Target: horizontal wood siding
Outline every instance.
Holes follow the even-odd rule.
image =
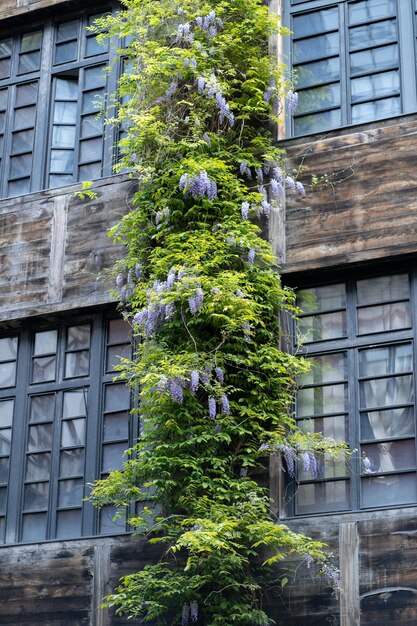
[[[308,169],[300,176],[307,188],[307,197],[293,196],[288,198],[286,209],[286,245],[275,242],[278,256],[283,256],[280,247],[284,249],[283,268],[285,272],[303,271],[391,257],[417,252],[417,122],[414,118],[400,123],[392,123],[386,126],[345,132],[322,139],[289,142],[285,143],[290,161],[289,168],[297,167],[302,163]],[[328,176],[328,184],[323,177],[321,184],[315,188],[310,186],[312,173],[322,177]],[[278,227],[275,219],[272,223],[271,239],[276,239],[274,232]]]

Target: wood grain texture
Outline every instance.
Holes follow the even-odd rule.
[[[281,257],[285,253],[284,272],[290,272],[344,265],[349,263],[367,261],[417,252],[417,152],[415,148],[417,139],[417,121],[416,117],[402,121],[365,129],[334,132],[329,137],[284,142],[290,160],[289,167],[298,167],[302,162],[308,169],[301,177],[308,190],[306,198],[292,196],[288,198],[286,209],[286,231],[285,244]],[[316,188],[309,187],[312,172],[319,176],[327,175],[332,183]],[[276,240],[276,234],[270,233],[271,240]]]

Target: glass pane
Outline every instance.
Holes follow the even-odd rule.
[[[131,348],[130,344],[123,344],[125,345],[114,346],[108,347],[107,353],[106,372],[115,371],[115,367],[120,364],[120,358],[130,358],[131,354]]]
[[[360,376],[375,376],[387,374],[408,372],[412,371],[412,358],[413,356],[411,344],[401,344],[359,351],[359,362]]]
[[[15,110],[14,123],[14,130],[20,130],[33,127],[35,125],[36,113],[36,106],[29,106]]]
[[[46,539],[46,526],[47,516],[46,512],[41,514],[33,514],[23,515],[22,536],[22,541],[33,542],[41,541]]]
[[[297,380],[299,385],[305,385],[315,383],[321,383],[344,380],[347,376],[347,362],[346,353],[337,353],[333,354],[328,354],[321,356],[310,357],[308,360],[311,365],[310,370],[305,374],[299,376]]]
[[[12,425],[13,420],[14,406],[14,402],[13,398],[8,400],[4,400],[0,401],[0,427],[3,428]]]
[[[78,38],[79,26],[79,20],[73,20],[71,21],[65,22],[58,25],[57,30],[57,36],[56,38],[58,42],[70,39]]]
[[[70,378],[84,376],[88,375],[89,371],[89,350],[79,351],[80,352],[68,353],[66,354],[65,363],[65,377]]]
[[[311,89],[305,90],[299,92],[299,98],[298,102],[297,113],[301,114],[340,105],[340,87],[339,83],[329,85],[325,85]]]
[[[10,181],[8,187],[8,195],[12,197],[22,195],[30,192],[30,178],[26,178],[28,179],[23,179],[14,181]]]
[[[114,518],[118,512],[117,507],[106,506],[101,509],[100,514],[100,534],[108,534],[121,533],[126,532],[126,514],[127,513],[123,512],[121,517]]]
[[[0,489],[0,515],[5,515],[6,511],[7,503],[7,489],[8,488],[4,487]]]
[[[11,65],[11,61],[10,57],[5,59],[0,59],[0,79],[4,79],[10,77]]]
[[[395,20],[390,20],[353,28],[349,32],[350,49],[367,48],[385,43],[391,43],[396,41],[397,37]]]
[[[9,458],[4,458],[0,459],[0,483],[8,483],[9,471]]]
[[[64,396],[63,415],[64,418],[79,417],[83,417],[87,415],[87,398],[88,394],[87,390],[81,389],[80,390],[68,391],[64,392]]]
[[[357,311],[358,323],[358,334],[365,334],[412,327],[411,326],[410,302],[399,302],[394,304],[390,304],[364,308]]]
[[[412,376],[408,375],[403,376],[391,377],[387,378],[364,381],[360,384],[361,396],[361,405],[366,408],[373,407],[382,407],[392,405],[399,405],[413,402],[413,383]]]
[[[56,83],[55,99],[59,101],[61,100],[66,101],[77,101],[78,97],[78,78],[56,78]]]
[[[53,174],[49,176],[49,187],[51,188],[55,188],[67,185],[72,184],[73,180],[73,176],[72,174],[66,175],[55,175]]]
[[[331,56],[337,56],[340,50],[339,33],[335,31],[335,33],[328,34],[294,42],[293,47],[293,63],[296,64]]]
[[[92,115],[84,116],[82,120],[81,133],[82,138],[85,138],[97,135],[102,135],[104,127],[103,120],[103,116],[97,117],[95,113]]]
[[[13,38],[7,38],[9,39],[4,39],[0,40],[0,59],[11,56],[13,47]]]
[[[382,97],[393,94],[398,93],[400,89],[400,79],[398,71],[394,71],[390,72],[385,72],[370,76],[353,79],[351,82],[351,87],[352,101],[355,101],[365,99],[372,99]]]
[[[6,110],[7,108],[8,92],[8,88],[4,89],[1,89],[0,92],[0,110]]]
[[[16,106],[18,107],[36,103],[38,95],[38,82],[33,82],[17,86],[16,91]]]
[[[70,480],[59,481],[59,494],[58,507],[67,507],[82,506],[83,501],[84,489],[83,483],[82,479],[74,479]]]
[[[9,363],[0,363],[0,388],[10,387],[15,385],[16,371],[16,362],[11,362]]]
[[[324,311],[346,307],[346,293],[345,284],[337,284],[301,290],[297,291],[297,304],[304,313],[308,313],[322,310]]]
[[[11,157],[10,162],[10,178],[20,178],[26,176],[30,176],[32,168],[32,153]]]
[[[3,134],[5,127],[5,115],[6,114],[2,113],[0,115],[0,132],[2,132]]]
[[[79,449],[65,450],[61,451],[60,466],[60,476],[65,477],[76,476],[83,475],[84,471],[84,448]]]
[[[30,421],[34,422],[53,421],[54,417],[55,394],[49,394],[45,395],[33,396],[31,397],[30,416]]]
[[[118,344],[123,343],[130,343],[130,327],[128,323],[121,319],[117,319],[113,320],[110,320],[108,324],[108,343]]]
[[[36,483],[25,485],[24,492],[24,509],[29,510],[33,510],[48,509],[49,482],[44,482],[42,483]]]
[[[83,98],[82,113],[84,114],[89,113],[98,112],[102,111],[104,107],[104,103],[103,99],[104,95],[104,91],[102,90],[88,91],[83,94]]]
[[[349,481],[342,481],[307,484],[299,485],[297,491],[297,510],[298,514],[309,513],[328,512],[333,511],[344,510],[350,508],[349,487]]]
[[[297,396],[297,416],[302,417],[313,415],[327,413],[325,414],[342,412],[346,409],[347,403],[347,384],[337,384],[320,387],[308,388],[303,388],[298,391]]]
[[[301,89],[324,81],[329,82],[337,80],[340,78],[340,64],[339,57],[335,57],[333,58],[298,66],[294,68],[297,73],[297,89]]]
[[[294,17],[292,29],[295,37],[299,38],[308,36],[333,30],[338,30],[339,25],[338,12],[338,7],[332,7],[332,8],[309,13]]]
[[[71,510],[69,511],[61,511],[57,513],[57,538],[64,539],[80,537],[82,534],[82,510]]]
[[[35,51],[37,52],[32,52],[25,54],[20,55],[19,60],[19,66],[18,73],[23,74],[33,72],[39,70],[40,66],[40,61],[41,55],[40,51]]]
[[[52,147],[57,148],[70,148],[74,149],[75,145],[76,127],[74,126],[59,126],[53,125],[52,143]]]
[[[101,65],[90,68],[86,68],[84,75],[84,87],[87,87],[91,89],[99,87],[105,86],[106,82],[106,75],[104,71],[105,66]]]
[[[359,305],[363,305],[396,300],[409,299],[410,295],[409,280],[408,274],[397,274],[395,275],[385,276],[357,281],[357,299]]]
[[[33,129],[27,130],[13,133],[12,138],[12,154],[27,152],[31,152],[33,148],[34,135],[34,131]]]
[[[104,416],[103,435],[103,440],[108,441],[122,439],[127,440],[129,436],[129,415],[125,412],[118,412],[120,413],[109,414]]]
[[[382,100],[352,106],[352,123],[360,123],[368,121],[371,121],[387,117],[393,117],[401,114],[401,104],[399,96]]]
[[[54,120],[53,120],[55,124],[75,124],[77,119],[77,102],[56,102],[54,109]]]
[[[85,140],[81,142],[80,147],[80,162],[88,162],[101,160],[103,148],[103,143],[101,137],[95,139]]]
[[[362,452],[370,461],[370,470],[372,473],[389,472],[406,469],[414,469],[416,466],[416,452],[414,439],[394,442],[385,442],[376,444],[362,445]]]
[[[122,443],[109,444],[103,445],[102,471],[105,472],[110,472],[110,471],[123,468],[123,464],[127,457],[123,457],[123,453],[125,452],[128,447],[128,442],[120,442]]]
[[[46,424],[40,424],[33,426],[29,426],[29,434],[28,438],[27,451],[31,452],[36,451],[49,450],[52,446],[52,436],[53,426],[51,422]]]
[[[0,339],[0,361],[3,361],[16,359],[17,355],[17,349],[18,337],[8,337]]]
[[[51,156],[50,167],[51,171],[56,172],[60,172],[69,173],[73,171],[74,161],[74,150],[51,150]]]
[[[386,505],[397,505],[410,503],[414,503],[417,498],[417,483],[415,473],[383,476],[372,477],[372,475],[362,478],[362,503],[364,507],[380,507]]]
[[[306,343],[314,341],[328,340],[342,337],[346,335],[346,311],[341,311],[339,312],[331,313],[314,316],[309,316],[303,317],[298,320],[298,328],[302,342]]]
[[[73,61],[77,59],[78,42],[75,40],[65,43],[57,43],[55,51],[55,64],[61,64],[67,62]]]
[[[399,62],[398,51],[398,45],[390,45],[380,48],[376,48],[351,54],[350,57],[351,73],[353,74],[371,72],[398,66]]]
[[[413,407],[407,407],[362,413],[361,416],[361,438],[364,440],[374,440],[408,436],[414,435],[415,431],[415,420]]]
[[[50,356],[48,357],[37,357],[33,359],[33,372],[32,381],[35,383],[45,382],[55,380],[56,356]]]
[[[26,481],[37,481],[42,480],[49,479],[50,475],[51,459],[51,453],[50,452],[46,453],[27,455],[26,473],[25,477]]]
[[[84,445],[85,441],[86,423],[85,417],[80,419],[62,421],[61,446],[64,447],[68,447]]]
[[[93,56],[105,53],[106,49],[107,49],[107,45],[102,45],[98,44],[98,43],[95,36],[89,36],[91,37],[87,37],[86,48],[86,57]]]
[[[364,0],[362,1],[348,4],[349,10],[349,22],[351,25],[363,22],[375,20],[392,16],[394,16],[396,11],[395,0]]]
[[[105,411],[111,412],[115,411],[128,410],[130,407],[130,392],[127,386],[123,384],[117,384],[107,385],[105,388]]]
[[[0,456],[6,456],[10,454],[11,440],[11,432],[12,434],[11,428],[7,429],[4,429],[0,430]]]
[[[67,331],[67,350],[76,350],[84,348],[89,348],[90,344],[90,324],[69,327]]]
[[[346,459],[346,455],[340,453],[338,459],[332,459],[329,455],[325,455],[324,458],[317,458],[317,480],[323,480],[333,478],[345,477],[349,475],[349,467]],[[311,471],[304,472],[302,461],[297,464],[297,475],[299,481],[310,481],[313,477]]]
[[[42,31],[35,31],[35,32],[24,34],[21,39],[21,43],[20,52],[28,52],[40,49],[41,45],[42,37]]]
[[[319,417],[312,419],[306,419],[298,421],[298,425],[301,430],[306,433],[322,433],[324,437],[330,437],[338,441],[346,441],[349,439],[348,416],[332,416],[323,418]]]
[[[101,177],[102,167],[101,161],[96,163],[85,165],[79,166],[79,173],[78,177],[79,181],[92,180],[96,179]]]

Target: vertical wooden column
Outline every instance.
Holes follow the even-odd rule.
[[[103,599],[110,591],[108,587],[110,567],[110,545],[104,544],[94,546],[94,565],[93,574],[94,578],[92,602],[92,615],[91,624],[95,626],[109,626],[110,622],[109,617],[109,609],[100,608]]]
[[[50,260],[48,282],[48,303],[58,303],[62,301],[63,278],[66,234],[67,226],[68,200],[68,195],[55,197],[51,230],[51,241]]]
[[[341,523],[339,527],[339,563],[341,578],[342,592],[340,598],[340,626],[360,626],[360,610],[359,587],[359,543],[358,526],[356,522],[351,522],[347,523]]]

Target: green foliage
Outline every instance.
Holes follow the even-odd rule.
[[[321,544],[294,532],[270,518],[268,494],[254,477],[265,466],[267,451],[289,449],[297,456],[337,450],[336,444],[297,431],[292,415],[294,380],[307,367],[302,360],[278,348],[283,341],[278,319],[296,314],[292,292],[281,285],[271,248],[262,236],[260,215],[279,210],[286,179],[288,190],[296,188],[294,179],[285,177],[282,151],[273,145],[269,123],[279,114],[279,99],[290,88],[283,67],[268,56],[268,37],[284,30],[260,0],[184,0],[180,5],[173,1],[124,0],[121,13],[100,20],[96,30],[125,39],[126,45],[120,52],[127,70],[120,79],[120,108],[117,122],[127,128],[120,168],[127,168],[139,182],[128,213],[111,234],[126,245],[127,255],[116,268],[120,302],[139,342],[133,361],[123,363],[120,376],[139,392],[139,412],[143,429],[140,441],[128,457],[124,469],[97,483],[91,497],[99,507],[109,502],[124,508],[134,501],[143,503],[143,510],[130,520],[131,526],[161,546],[161,561],[123,579],[119,588],[106,602],[122,614],[160,624],[248,625],[273,623],[262,604],[267,589],[285,586],[287,579],[278,580],[274,565],[293,552],[336,579]]]

